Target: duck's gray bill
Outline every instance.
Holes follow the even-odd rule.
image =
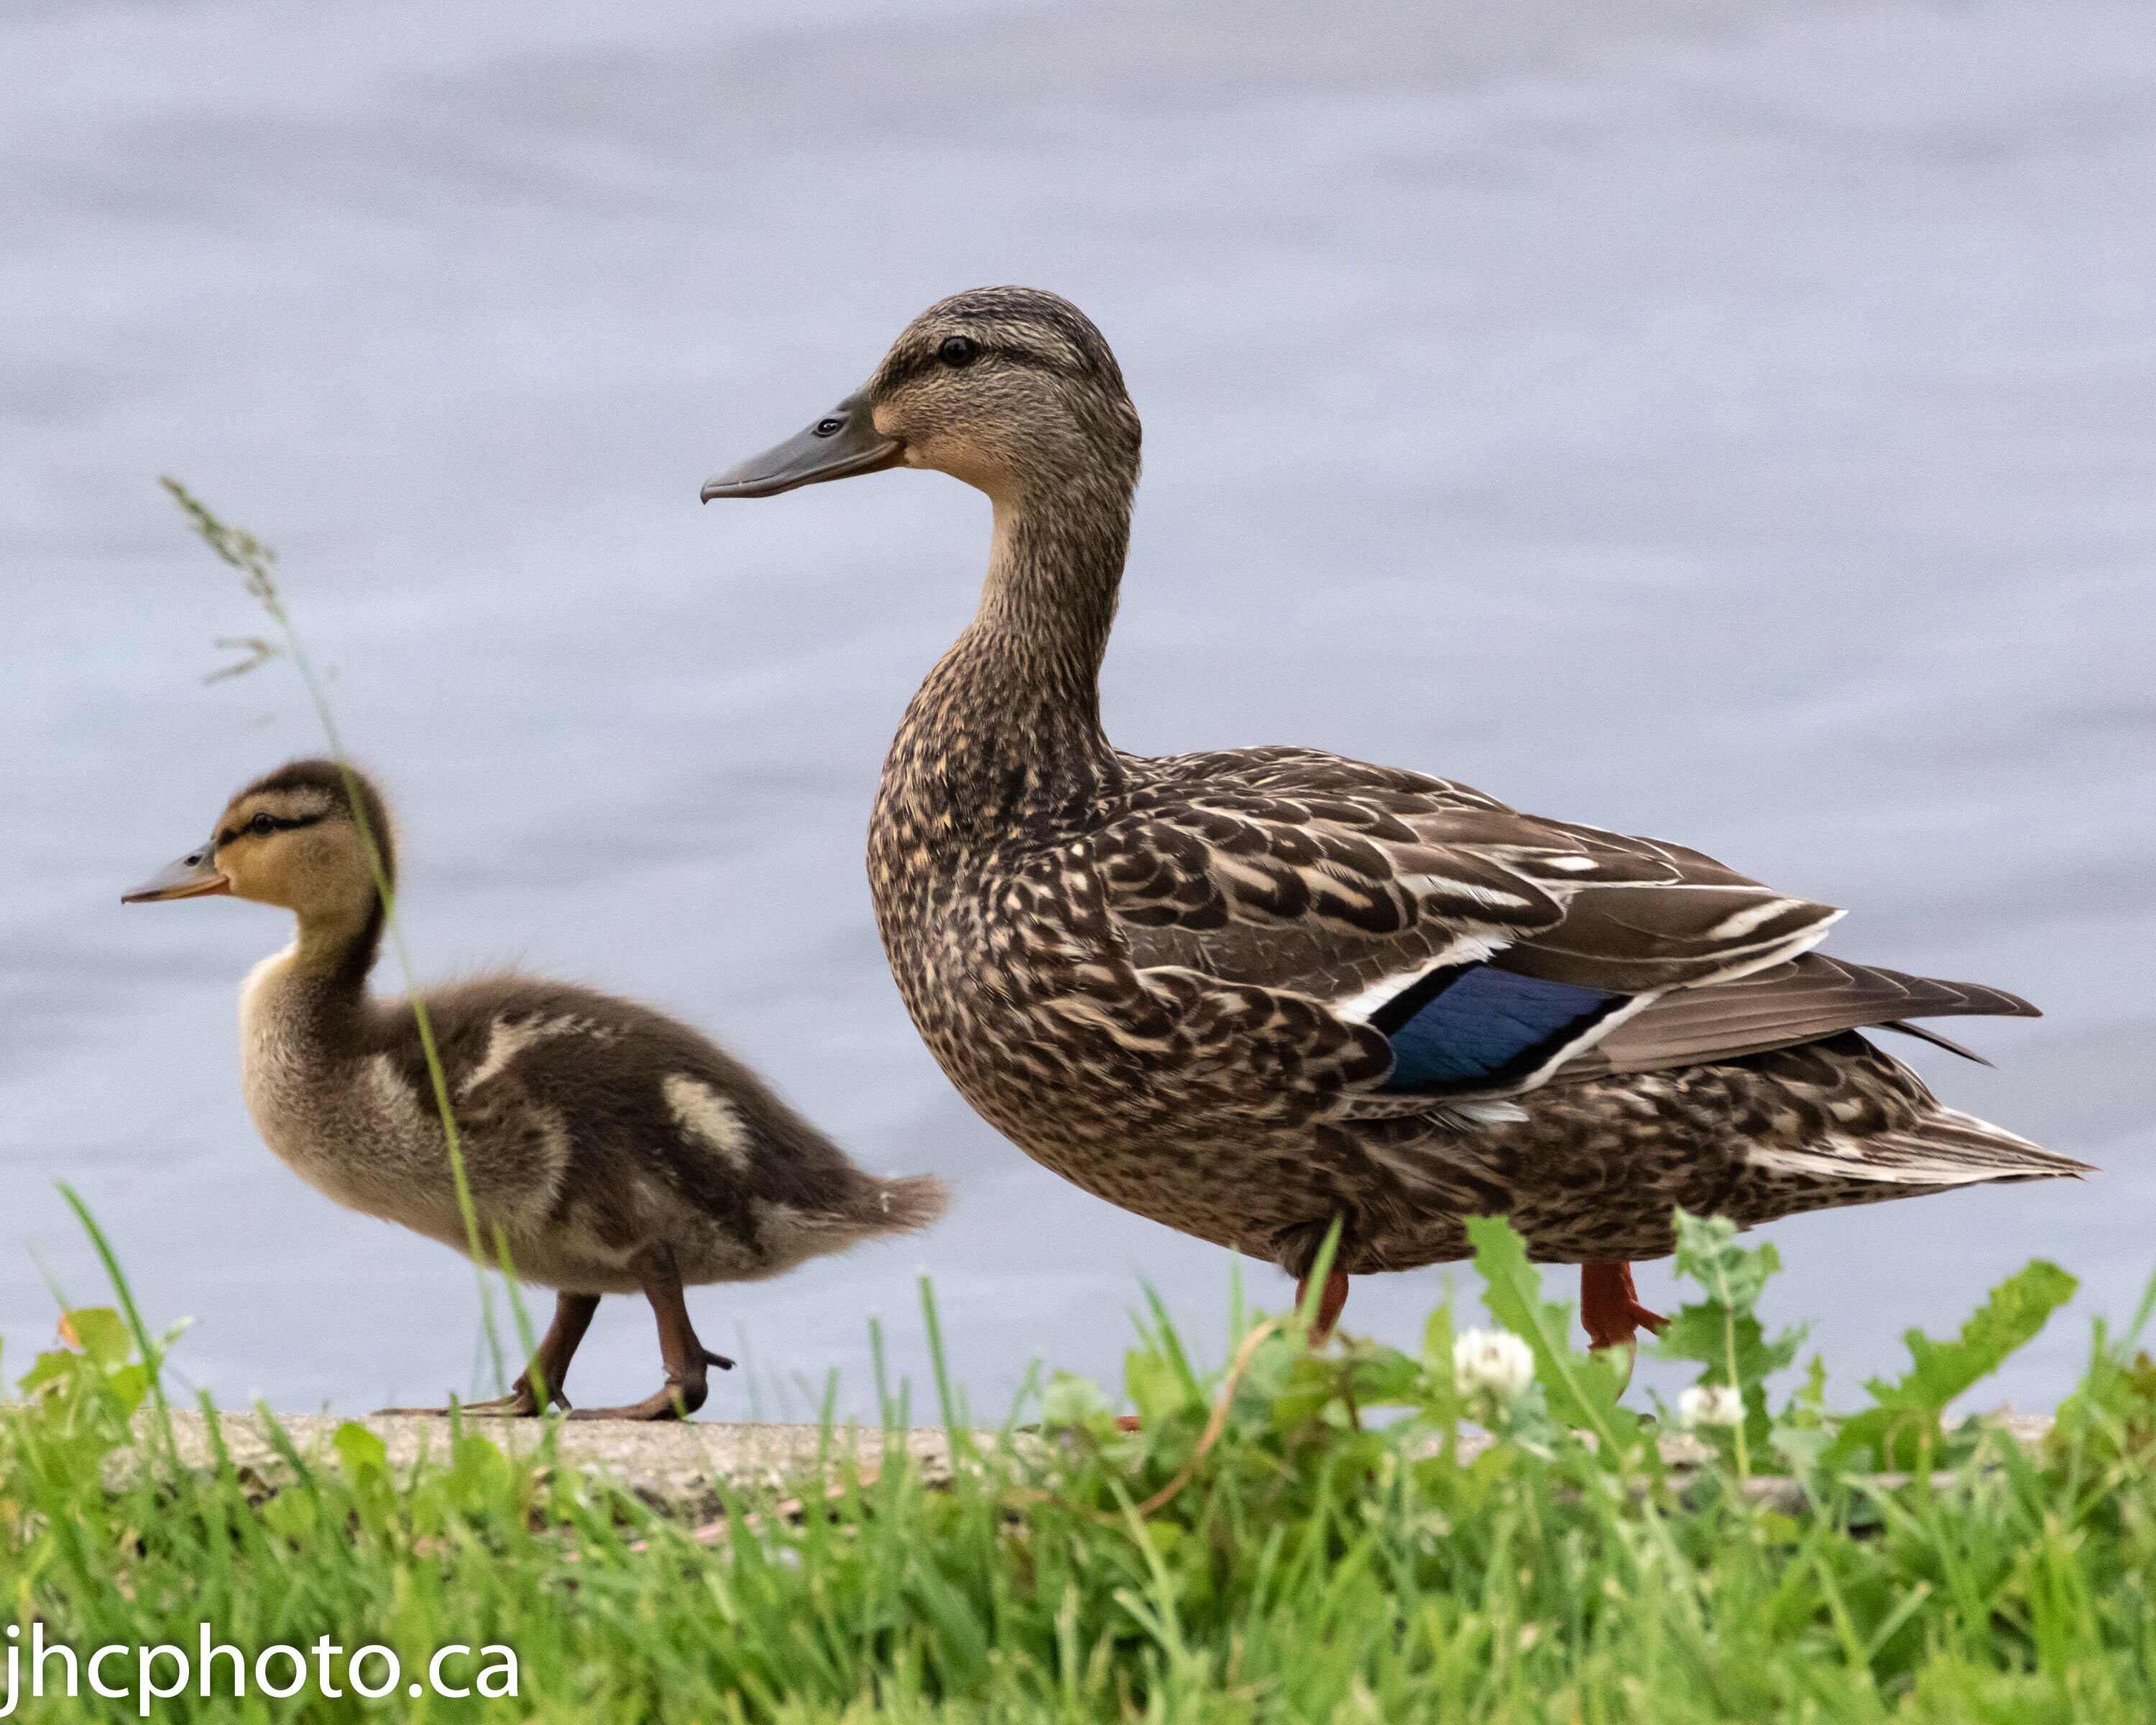
[[[876,432],[865,389],[847,398],[810,428],[777,446],[742,463],[706,483],[701,489],[701,500],[773,495],[807,485],[879,470],[897,464],[903,445]]]
[[[208,844],[173,863],[121,896],[124,903],[153,901],[229,892],[229,882],[213,863],[213,845]]]

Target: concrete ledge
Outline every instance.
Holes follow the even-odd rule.
[[[604,1474],[646,1501],[670,1512],[699,1517],[715,1512],[721,1491],[773,1488],[815,1472],[820,1455],[835,1462],[850,1450],[858,1467],[872,1474],[886,1453],[881,1430],[835,1429],[828,1438],[815,1425],[567,1421],[559,1426],[555,1451],[562,1465]],[[424,1455],[445,1463],[452,1431],[448,1419],[427,1415],[376,1414],[355,1420],[383,1440],[392,1469],[408,1471]],[[271,1487],[290,1476],[290,1467],[267,1436],[259,1414],[228,1411],[218,1415],[219,1434],[235,1467],[250,1471]],[[334,1465],[333,1435],[346,1420],[326,1414],[278,1415],[278,1422],[303,1459]],[[546,1427],[538,1420],[467,1416],[462,1430],[485,1437],[510,1455],[526,1455],[537,1448]],[[205,1470],[215,1465],[208,1422],[199,1411],[173,1409],[172,1418],[182,1466]],[[950,1476],[947,1435],[939,1429],[915,1429],[906,1435],[906,1450],[931,1482]],[[135,1422],[140,1443],[155,1445],[155,1414],[145,1410]]]
[[[850,1453],[865,1475],[874,1474],[884,1455],[885,1436],[880,1430],[834,1430],[828,1438],[815,1425],[707,1423],[662,1424],[570,1420],[559,1425],[556,1452],[561,1465],[602,1473],[654,1507],[699,1522],[717,1514],[721,1493],[773,1490],[816,1474],[819,1456],[833,1462]],[[424,1455],[446,1461],[451,1428],[446,1418],[377,1414],[356,1421],[383,1440],[392,1469],[408,1471]],[[269,1440],[259,1414],[234,1412],[218,1415],[220,1435],[234,1464],[273,1489],[290,1476],[290,1466]],[[332,1435],[346,1421],[331,1414],[280,1415],[279,1421],[302,1458],[333,1466]],[[545,1429],[540,1421],[467,1416],[463,1428],[516,1455],[536,1449]],[[906,1435],[906,1449],[930,1483],[949,1478],[952,1462],[947,1435],[941,1428],[915,1428]],[[206,1420],[199,1412],[174,1409],[172,1417],[182,1466],[208,1469],[215,1460]],[[1662,1458],[1682,1484],[1712,1457],[1709,1447],[1688,1434],[1675,1433],[1658,1440]],[[1803,1486],[1794,1479],[1769,1476],[1748,1481],[1747,1497],[1793,1514],[1806,1505]],[[1986,1415],[2026,1449],[2039,1445],[2051,1425],[2047,1416]],[[1471,1432],[1461,1435],[1460,1454],[1466,1459],[1486,1448],[1491,1440]],[[139,1440],[154,1445],[154,1415],[145,1410],[136,1421]],[[1904,1475],[1878,1475],[1873,1480],[1883,1490],[1908,1483]],[[994,1433],[976,1435],[984,1448],[997,1441]]]

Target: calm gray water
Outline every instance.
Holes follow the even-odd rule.
[[[899,1371],[923,1373],[916,1271],[928,1270],[975,1405],[998,1408],[1032,1358],[1112,1377],[1144,1280],[1217,1358],[1229,1260],[1062,1186],[973,1118],[916,1042],[881,962],[859,857],[875,771],[905,699],[968,613],[986,549],[985,502],[947,479],[896,473],[757,505],[696,506],[703,477],[800,425],[857,382],[922,304],[982,281],[1052,285],[1086,305],[1115,342],[1147,426],[1148,474],[1105,699],[1112,734],[1137,750],[1299,742],[1459,776],[1529,809],[1680,839],[1851,911],[1832,951],[2025,992],[2051,1015],[1968,1030],[1999,1070],[1918,1059],[1948,1099],[2104,1166],[2087,1184],[1976,1193],[1783,1224],[1774,1313],[1810,1318],[1846,1391],[2035,1254],[2085,1277],[2078,1302],[1984,1399],[2047,1400],[2071,1378],[2092,1312],[2129,1311],[2155,1260],[2155,969],[2156,10],[2130,3],[1789,3],[1741,23],[1721,3],[793,5],[762,23],[688,0],[19,2],[0,16],[0,1325],[12,1377],[52,1332],[52,1296],[101,1297],[95,1264],[51,1185],[74,1182],[103,1218],[151,1314],[198,1320],[177,1361],[221,1398],[356,1409],[470,1383],[477,1324],[470,1272],[446,1250],[332,1208],[259,1145],[237,1096],[234,990],[287,932],[279,913],[230,902],[121,908],[118,891],[191,844],[239,782],[319,741],[288,667],[206,687],[214,639],[262,626],[151,483],[170,471],[282,547],[291,603],[334,683],[347,736],[401,809],[411,940],[430,973],[509,959],[649,998],[720,1034],[875,1168],[945,1173],[958,1201],[934,1235],[693,1301],[715,1345],[745,1337],[757,1370],[718,1385],[712,1414],[793,1410],[830,1367],[865,1401],[868,1314],[882,1314]],[[657,1375],[648,1315],[610,1301],[572,1384],[583,1399],[642,1394]],[[1349,1324],[1407,1343],[1444,1282],[1439,1271],[1358,1283]]]

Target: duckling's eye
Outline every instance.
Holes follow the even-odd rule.
[[[946,365],[954,368],[962,367],[971,362],[979,353],[979,345],[971,338],[962,335],[953,335],[944,339],[937,351],[937,357]]]
[[[248,831],[257,835],[266,835],[278,829],[279,824],[275,819],[267,813],[257,813],[248,824]]]

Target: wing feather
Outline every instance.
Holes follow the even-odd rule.
[[[1107,907],[1140,973],[1188,988],[1255,988],[1317,1005],[1326,1023],[1392,1040],[1397,1081],[1372,1081],[1341,1101],[1343,1110],[1382,1115],[1501,1100],[1543,1084],[1725,1060],[1919,1017],[2034,1012],[2013,995],[1825,959],[1810,952],[1842,911],[1769,888],[1686,846],[1521,814],[1466,786],[1307,750],[1267,749],[1147,760],[1124,757],[1133,778],[1125,813],[1086,841]],[[1451,979],[1480,968],[1489,978],[1440,1002]],[[1589,991],[1609,1003],[1562,1010],[1569,991]]]
[[[1685,847],[1525,815],[1465,786],[1299,749],[1142,761],[1127,814],[1094,836],[1095,864],[1138,963],[1180,963],[1229,980],[1308,993],[1357,1016],[1435,967],[1502,955],[1503,968],[1556,983],[1634,995],[1741,973],[1789,959],[1816,942],[1839,911],[1774,891]]]
[[[1650,1070],[1729,1059],[1815,1040],[1849,1029],[1888,1026],[1905,1019],[1953,1016],[2041,1016],[2036,1009],[2016,996],[1988,987],[1922,978],[1813,954],[1740,978],[1675,991],[1659,999],[1568,1065],[1567,1079]]]

